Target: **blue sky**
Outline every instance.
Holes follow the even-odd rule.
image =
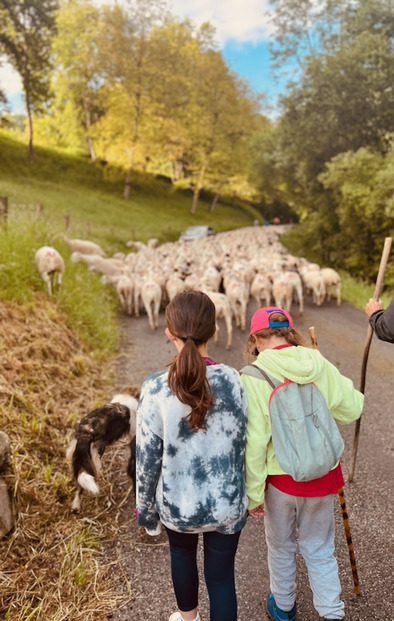
[[[275,80],[272,75],[270,56],[266,43],[255,44],[246,42],[241,45],[230,42],[224,45],[221,50],[224,57],[227,63],[238,75],[246,78],[254,91],[265,94],[264,105],[267,106],[267,111],[264,106],[265,113],[269,116],[275,116],[274,110],[278,95],[284,92],[284,82]]]
[[[180,17],[189,17],[194,24],[198,26],[207,21],[216,28],[216,39],[229,67],[239,75],[247,79],[252,89],[258,92],[266,94],[265,103],[270,108],[263,111],[271,116],[275,116],[275,105],[279,94],[284,91],[284,80],[276,81],[273,76],[268,44],[273,28],[268,14],[269,8],[269,0],[170,0],[169,5],[171,12]]]
[[[197,26],[208,20],[216,29],[216,39],[226,61],[230,68],[239,75],[246,78],[254,91],[266,93],[265,104],[270,107],[263,111],[270,116],[275,116],[275,105],[278,93],[283,91],[283,82],[278,84],[272,77],[270,58],[267,46],[272,27],[267,13],[269,0],[169,0],[169,7],[172,13],[180,18],[187,17]],[[6,91],[14,112],[24,112],[21,91],[19,76],[8,66],[2,66],[0,70],[0,84]],[[95,0],[102,3],[112,0]]]

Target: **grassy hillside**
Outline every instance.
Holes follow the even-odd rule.
[[[67,316],[69,324],[89,347],[111,351],[115,345],[116,333],[113,321],[116,300],[113,288],[102,287],[98,274],[87,273],[85,266],[68,262],[70,251],[58,233],[66,232],[69,237],[89,239],[100,244],[109,256],[117,251],[127,251],[125,244],[130,239],[145,241],[156,236],[160,242],[177,240],[181,231],[191,224],[207,223],[218,231],[250,225],[259,215],[252,206],[240,202],[232,207],[231,201],[218,205],[213,213],[209,212],[210,203],[202,200],[194,216],[190,215],[191,193],[174,191],[170,183],[139,173],[135,173],[129,201],[123,199],[124,175],[122,171],[91,162],[82,156],[55,149],[37,147],[33,161],[28,162],[26,145],[0,130],[0,196],[8,198],[8,215],[7,224],[0,219],[0,299],[30,304],[36,292],[43,291],[43,286],[34,264],[34,253],[41,245],[52,245],[58,249],[66,260],[64,286],[57,297],[60,309]],[[44,205],[40,215],[36,205]]]
[[[57,149],[36,148],[34,159],[31,163],[27,160],[26,146],[0,130],[0,196],[7,196],[9,200],[9,217],[11,222],[19,213],[35,215],[38,202],[44,206],[43,217],[50,222],[52,232],[64,231],[66,215],[70,220],[69,236],[89,238],[97,241],[109,252],[122,249],[125,242],[130,239],[145,241],[150,237],[157,237],[162,241],[172,241],[178,238],[181,231],[191,224],[208,224],[218,231],[250,225],[255,218],[263,219],[253,207],[240,201],[233,207],[230,200],[223,199],[212,213],[209,212],[209,202],[200,201],[195,215],[190,214],[191,192],[176,192],[168,182],[135,172],[129,200],[123,200],[123,189],[124,175],[122,171],[98,163],[94,164],[85,158]]]

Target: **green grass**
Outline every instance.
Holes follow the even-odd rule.
[[[64,231],[67,216],[70,222],[69,236],[89,238],[100,243],[108,253],[124,249],[124,243],[130,239],[145,241],[151,237],[158,237],[160,242],[177,240],[181,231],[191,224],[209,224],[218,231],[251,225],[255,218],[262,219],[258,211],[251,205],[240,201],[233,207],[230,199],[223,198],[213,213],[209,213],[210,201],[200,200],[195,215],[190,214],[191,193],[176,191],[168,182],[138,172],[134,173],[129,201],[123,198],[124,172],[118,169],[93,163],[83,157],[56,149],[37,147],[33,161],[29,163],[26,154],[26,147],[0,130],[0,196],[7,196],[9,203],[9,221],[11,222],[21,214],[35,214],[38,202],[44,206],[43,215],[51,224],[52,233]]]
[[[346,272],[340,271],[341,279],[342,297],[345,301],[354,306],[363,310],[364,310],[367,302],[370,298],[374,297],[374,286],[355,279],[349,276]],[[394,294],[394,291],[387,290],[387,292],[382,293],[380,297],[383,303],[383,307],[386,308]]]
[[[104,349],[110,351],[114,349],[116,342],[114,318],[117,301],[112,288],[102,286],[99,274],[88,272],[83,265],[67,262],[62,288],[54,296],[59,308],[67,317],[70,328],[81,337],[87,347],[94,349]],[[46,285],[41,279],[35,266],[34,257],[36,250],[47,243],[53,232],[49,223],[42,220],[36,221],[33,216],[19,214],[18,218],[14,217],[8,225],[0,229],[0,299],[12,301],[28,306],[33,303],[34,296],[42,292],[46,292]]]

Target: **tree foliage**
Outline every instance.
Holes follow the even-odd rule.
[[[90,129],[100,116],[101,111],[100,92],[102,73],[98,56],[98,35],[104,26],[99,9],[86,0],[69,0],[63,3],[57,15],[56,21],[58,35],[54,40],[53,51],[56,70],[53,82],[55,97],[52,109],[53,126],[63,143],[67,141],[67,136],[77,136],[87,144],[92,161],[96,159],[94,144]]]
[[[100,159],[122,166],[126,172],[124,196],[128,197],[132,181],[132,171],[138,168],[170,176],[175,185],[190,189],[193,196],[191,212],[195,213],[201,189],[208,189],[218,196],[223,190],[252,195],[247,179],[249,170],[248,149],[251,138],[263,121],[260,109],[260,99],[252,94],[245,83],[229,70],[221,54],[216,48],[213,28],[207,23],[196,29],[189,20],[179,20],[169,14],[160,0],[136,0],[125,5],[93,7],[88,0],[70,0],[62,7],[58,17],[58,35],[54,44],[57,68],[55,82],[57,107],[56,128],[64,126],[66,111],[74,110],[80,121],[81,133],[94,143],[94,151]],[[90,109],[89,123],[87,115],[87,101]]]
[[[339,230],[335,237],[330,240],[331,252],[336,254],[343,267],[361,278],[367,275],[375,279],[378,271],[383,239],[394,235],[394,152],[385,156],[362,147],[358,152],[342,153],[331,160],[325,172],[319,176],[323,186],[331,191],[337,207],[337,215],[339,223]],[[391,267],[391,277],[393,282],[394,271]]]
[[[369,175],[353,186],[353,211],[359,198],[359,207],[354,214],[333,180],[334,169],[337,175],[341,156],[352,162],[352,171],[357,169],[356,163],[364,157],[364,165],[372,168],[368,172],[373,176],[376,162],[380,159],[382,169],[391,158],[394,133],[394,24],[391,0],[358,0],[354,1],[327,0],[317,3],[308,1],[273,0],[277,12],[276,58],[279,64],[291,57],[299,58],[299,79],[297,83],[290,82],[286,95],[281,98],[281,114],[272,133],[264,137],[257,163],[257,174],[261,172],[270,185],[274,184],[276,193],[295,209],[303,223],[308,246],[319,254],[322,262],[329,261],[348,267],[354,274],[365,269],[365,275],[370,275],[376,262],[372,259],[380,243],[392,225],[385,206],[383,218],[374,209],[374,218],[360,216],[368,213],[367,198],[371,193]],[[349,243],[350,223],[355,227],[360,243]]]
[[[20,75],[24,92],[29,134],[29,155],[33,156],[33,124],[32,117],[34,112],[39,112],[47,101],[49,96],[49,85],[51,62],[51,43],[55,28],[55,13],[57,6],[57,0],[0,0],[0,51],[4,54],[8,61]]]

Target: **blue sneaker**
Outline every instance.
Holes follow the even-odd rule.
[[[292,621],[296,621],[296,602],[293,607],[290,611],[282,611],[276,604],[273,594],[270,594],[268,598],[267,605],[267,610],[268,614],[273,621],[286,621],[290,620]]]

